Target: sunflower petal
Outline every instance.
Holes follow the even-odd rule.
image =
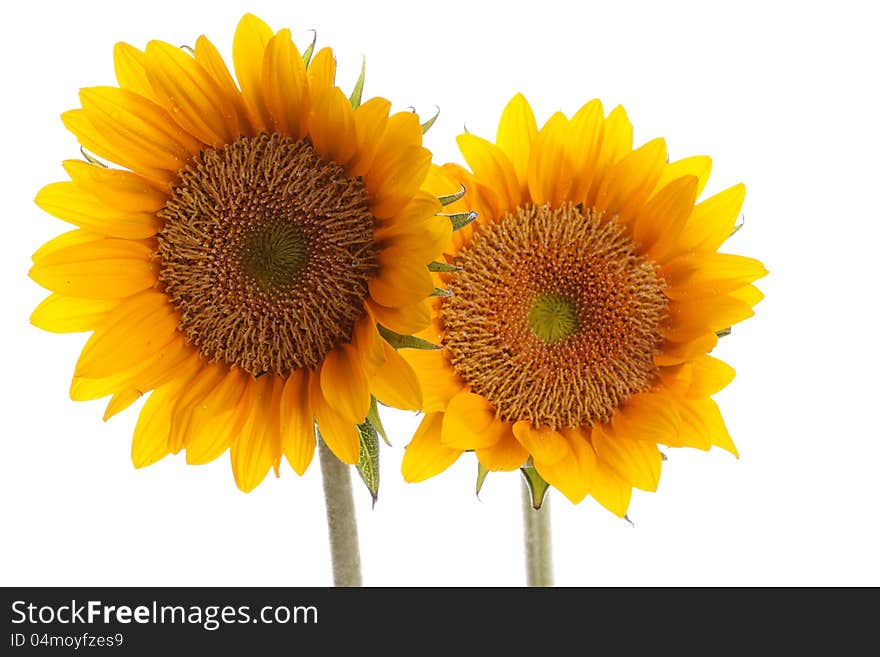
[[[632,485],[623,479],[611,466],[598,458],[595,473],[590,492],[591,496],[602,506],[619,517],[624,517],[630,503],[632,494]]]
[[[610,466],[625,480],[637,488],[648,491],[656,491],[659,481],[662,462],[662,455],[654,442],[625,438],[615,431],[609,432],[607,425],[598,425],[593,427],[591,441],[599,459]]]
[[[675,258],[664,267],[663,274],[668,284],[664,294],[671,299],[694,301],[729,293],[762,277],[768,273],[762,263],[755,259],[743,256],[712,252],[714,253],[692,253]]]
[[[360,451],[359,437],[357,427],[337,413],[325,400],[321,388],[321,373],[319,368],[309,375],[309,405],[313,412],[322,438],[333,453],[343,462],[349,464],[357,463]]]
[[[498,422],[495,417],[494,410],[489,402],[481,396],[467,391],[462,391],[450,400],[443,418],[441,440],[445,446],[455,449],[479,449],[489,447],[497,443],[501,436],[494,426]]]
[[[186,459],[187,464],[204,464],[214,460],[226,451],[233,442],[239,437],[245,420],[251,412],[252,393],[250,383],[253,379],[251,375],[234,367],[214,390],[208,394],[199,406],[192,411],[189,432],[185,439]]]
[[[495,425],[499,435],[498,442],[488,447],[475,450],[475,454],[482,465],[490,471],[513,471],[523,466],[529,457],[528,451],[514,436],[511,423],[499,422]]]
[[[538,132],[534,114],[527,100],[521,93],[517,93],[508,103],[501,115],[496,137],[496,143],[499,149],[504,153],[511,164],[517,179],[520,191],[519,198],[523,198],[527,188],[527,174],[532,142]]]
[[[534,429],[530,421],[519,421],[513,424],[513,433],[516,438],[528,451],[536,461],[540,461],[548,465],[552,465],[569,456],[571,452],[569,444],[561,434],[547,426],[542,426]]]
[[[240,436],[231,445],[231,463],[236,483],[242,491],[249,492],[261,483],[280,455],[279,414],[281,393],[283,384],[279,376],[267,375],[256,380],[251,384],[254,388],[253,404],[251,410],[242,427]]]
[[[431,165],[431,152],[417,144],[404,147],[392,157],[383,157],[378,153],[370,169],[364,177],[365,184],[372,193],[371,211],[376,218],[381,220],[393,218],[417,193]]]
[[[573,173],[573,180],[569,198],[574,202],[581,202],[586,199],[594,178],[602,145],[604,129],[604,118],[603,107],[600,101],[596,99],[587,103],[573,115],[570,121],[570,135],[567,145]]]
[[[348,172],[351,177],[363,176],[370,169],[389,121],[390,102],[382,98],[372,98],[359,106],[354,112],[355,133],[357,145],[356,154]]]
[[[110,208],[128,213],[154,213],[162,209],[168,201],[168,195],[153,186],[143,177],[128,171],[104,167],[79,160],[67,160],[63,162],[65,170],[78,187],[100,199],[101,203]]]
[[[617,106],[609,114],[604,123],[602,141],[596,160],[593,179],[591,183],[587,201],[585,205],[590,207],[594,206],[600,189],[613,166],[632,151],[633,137],[633,129],[623,106]]]
[[[44,330],[59,333],[80,332],[93,330],[119,303],[115,300],[74,298],[52,293],[35,308],[30,317],[31,323]]]
[[[336,61],[330,48],[326,47],[317,52],[311,60],[307,69],[307,78],[309,90],[309,96],[312,98],[320,97],[323,93],[335,85],[336,67]]]
[[[285,384],[281,400],[281,413],[280,418],[282,451],[291,466],[297,474],[303,475],[313,459],[316,443],[314,418],[309,402],[309,370],[301,369],[292,371]]]
[[[632,231],[633,238],[640,247],[640,251],[654,261],[661,261],[671,249],[693,209],[697,195],[698,179],[693,176],[686,176],[675,180],[662,188],[634,215]]]
[[[212,42],[203,35],[197,39],[194,50],[195,58],[213,78],[225,95],[233,103],[240,131],[249,136],[253,136],[254,132],[249,120],[243,97],[226,64],[219,52]]]
[[[379,304],[391,307],[409,306],[427,298],[434,291],[434,283],[424,261],[413,258],[411,253],[404,249],[395,246],[386,249],[379,254],[379,272],[367,282],[371,297]]]
[[[341,344],[325,355],[320,376],[320,387],[327,404],[349,423],[355,425],[363,422],[370,408],[370,381],[363,369],[357,353],[350,344]]]
[[[499,147],[484,139],[468,133],[457,136],[457,143],[463,156],[474,175],[484,186],[492,190],[497,196],[498,204],[493,209],[494,213],[498,215],[519,205],[521,199],[519,182],[513,166],[505,154]]]
[[[731,235],[745,199],[745,185],[737,184],[715,195],[696,205],[678,241],[678,253],[685,254],[692,251],[714,252]]]
[[[534,465],[541,477],[565,495],[572,503],[577,504],[590,492],[597,467],[595,453],[591,444],[581,431],[577,429],[563,428],[559,431],[565,438],[570,449],[568,454],[551,465],[536,459]]]
[[[678,431],[679,420],[674,407],[668,399],[662,395],[653,393],[637,393],[624,403],[611,418],[611,426],[615,435],[623,438],[653,442],[665,442],[674,438]]]
[[[144,52],[124,42],[119,42],[114,47],[114,68],[119,87],[135,93],[155,102],[159,102],[147,77],[144,61]]]
[[[463,450],[446,447],[441,441],[442,413],[428,413],[424,417],[404,453],[401,469],[405,482],[419,482],[434,476],[445,470],[456,461],[461,454]]]
[[[291,135],[295,140],[305,136],[309,109],[309,99],[305,65],[288,29],[282,29],[268,41],[265,51],[262,72],[262,82],[266,105],[272,117],[276,131]]]
[[[555,207],[568,198],[574,179],[573,163],[570,158],[569,121],[561,112],[556,112],[549,119],[535,138],[532,146],[527,175],[529,192],[533,202],[538,205],[548,203]],[[519,199],[514,199],[513,207],[519,204]]]
[[[656,186],[665,165],[667,155],[665,142],[661,137],[647,143],[626,156],[611,168],[598,191],[594,207],[596,211],[603,212],[611,216],[616,216],[621,224],[628,225],[645,203]]]
[[[175,400],[179,392],[186,386],[190,377],[180,377],[153,391],[141,409],[133,434],[131,455],[134,467],[139,468],[149,465],[158,461],[169,453],[168,444],[168,438],[170,433],[171,419]]]
[[[236,29],[233,40],[233,65],[242,93],[249,121],[254,132],[266,131],[271,125],[270,116],[265,104],[262,82],[262,69],[266,47],[273,34],[272,30],[264,21],[249,13],[243,16]]]
[[[464,385],[452,368],[445,353],[441,350],[432,351],[425,350],[405,349],[400,355],[412,366],[418,377],[423,397],[422,407],[423,412],[433,412],[445,410],[450,400],[463,389]]]
[[[430,323],[430,313],[427,303],[422,301],[403,307],[390,307],[381,305],[372,299],[368,299],[367,304],[372,314],[378,323],[402,335],[412,335],[425,329]]]
[[[692,156],[673,162],[669,163],[664,167],[663,172],[657,184],[657,188],[660,189],[677,179],[686,176],[695,176],[698,181],[696,196],[698,198],[708,181],[711,170],[712,162],[708,156]]]
[[[422,394],[417,376],[410,364],[392,347],[383,341],[385,361],[383,365],[379,367],[370,382],[370,390],[377,400],[388,406],[404,410],[422,410]]]

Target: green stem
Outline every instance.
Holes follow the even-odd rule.
[[[350,466],[340,461],[331,451],[319,435],[318,446],[324,493],[330,546],[334,587],[362,587],[361,568],[356,517],[351,483]]]
[[[533,508],[530,491],[527,484],[523,480],[522,485],[522,499],[525,555],[527,582],[528,587],[548,587],[553,586],[553,577],[549,497],[544,498],[542,506],[537,510]]]

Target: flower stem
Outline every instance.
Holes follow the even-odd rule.
[[[330,546],[334,587],[358,587],[362,585],[361,569],[356,517],[351,483],[350,466],[340,461],[331,451],[319,435],[318,446],[324,493]]]
[[[553,576],[549,498],[545,496],[542,506],[538,509],[533,509],[531,495],[527,484],[523,480],[522,485],[522,499],[524,534],[524,541],[527,581],[528,587],[548,587],[553,586]]]

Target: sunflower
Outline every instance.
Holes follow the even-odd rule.
[[[422,382],[425,414],[403,457],[402,471],[408,481],[422,481],[446,469],[465,451],[474,451],[482,472],[525,469],[577,503],[589,495],[619,517],[626,514],[633,488],[656,491],[664,457],[657,445],[707,450],[714,445],[738,455],[712,395],[732,381],[734,370],[708,353],[731,325],[749,317],[763,294],[751,283],[767,273],[760,261],[716,251],[732,232],[745,195],[741,183],[697,203],[709,175],[711,160],[700,155],[669,163],[663,138],[633,149],[631,124],[620,106],[606,116],[598,99],[586,104],[570,118],[556,112],[539,130],[532,110],[523,95],[515,95],[502,113],[495,143],[466,132],[457,141],[470,170],[455,164],[432,167],[427,188],[438,190],[466,187],[467,193],[449,209],[477,213],[477,221],[452,235],[436,274],[449,295],[433,300],[432,325],[418,335],[443,346],[443,350],[405,354]]]
[[[343,463],[357,463],[360,451],[359,426],[375,415],[376,401],[403,409],[418,409],[422,396],[412,369],[383,336],[408,335],[427,326],[430,314],[425,299],[435,289],[426,265],[437,256],[451,233],[450,221],[437,215],[441,203],[420,189],[430,166],[431,153],[421,146],[423,129],[415,112],[390,113],[390,101],[377,97],[361,103],[364,71],[348,98],[335,83],[336,63],[330,48],[300,53],[287,28],[276,32],[254,15],[245,15],[236,28],[233,45],[234,79],[214,45],[202,35],[191,50],[152,40],[143,51],[120,42],[113,52],[118,85],[81,89],[81,107],[62,114],[64,125],[76,136],[88,161],[64,161],[70,180],[47,185],[36,195],[37,206],[77,227],[44,244],[34,255],[30,277],[52,293],[33,312],[32,323],[53,332],[92,331],[77,361],[70,392],[75,401],[110,396],[105,421],[151,391],[140,411],[131,446],[134,466],[141,467],[184,449],[188,464],[205,464],[229,450],[236,484],[246,492],[256,487],[284,456],[295,472],[303,474],[314,456],[317,428],[331,450]]]

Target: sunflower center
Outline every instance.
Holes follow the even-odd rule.
[[[245,137],[220,149],[205,149],[195,162],[180,172],[180,179],[160,216],[166,224],[158,237],[159,278],[180,315],[179,327],[206,359],[237,366],[256,376],[267,372],[285,374],[297,368],[314,368],[338,343],[351,340],[354,324],[363,314],[369,279],[377,270],[377,254],[373,236],[375,220],[369,211],[367,193],[361,179],[347,177],[342,166],[321,159],[309,142],[277,134],[261,134],[252,138]]]
[[[540,294],[535,297],[527,317],[527,323],[532,332],[544,343],[551,344],[569,337],[576,331],[578,324],[576,304],[568,298],[557,294]]]
[[[498,222],[482,225],[454,260],[462,269],[449,276],[450,295],[441,301],[441,316],[445,330],[444,343],[455,371],[473,390],[491,402],[500,418],[510,422],[529,420],[536,426],[577,427],[606,421],[621,403],[652,386],[658,373],[652,359],[663,338],[659,328],[668,308],[663,283],[653,263],[639,256],[636,246],[615,221],[603,219],[599,214],[568,204],[556,209],[527,205],[505,215]]]

